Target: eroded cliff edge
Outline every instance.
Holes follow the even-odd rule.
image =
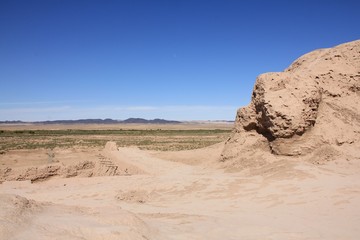
[[[352,159],[360,157],[360,40],[358,40],[337,46],[333,48],[316,50],[301,57],[291,64],[284,72],[268,73],[258,76],[254,87],[250,104],[244,108],[240,108],[237,112],[234,131],[226,143],[220,161],[239,167],[261,164],[272,159],[282,157],[303,158],[310,161],[319,163],[337,158]]]

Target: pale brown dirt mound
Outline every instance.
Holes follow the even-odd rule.
[[[49,162],[48,157],[43,150],[39,151],[42,155],[35,151],[35,161],[39,163],[38,166],[29,166],[29,164],[25,164],[18,166],[14,164],[0,168],[0,183],[6,181],[22,181],[29,180],[32,182],[43,181],[53,177],[69,178],[72,177],[84,177],[107,176],[125,176],[135,174],[142,174],[146,172],[131,164],[121,160],[118,156],[118,149],[115,142],[108,142],[102,151],[94,151],[89,154],[82,152],[80,155],[76,150],[72,151],[59,149],[53,153],[54,157],[53,161]],[[32,159],[30,152],[26,150],[26,154]],[[16,155],[20,155],[20,151],[16,151]],[[11,156],[9,152],[6,157]]]
[[[238,110],[236,119],[235,128],[231,137],[226,143],[221,158],[228,166],[237,165],[241,168],[254,165],[261,165],[269,161],[273,161],[284,156],[301,157],[315,163],[320,163],[338,158],[348,159],[359,159],[360,139],[360,40],[337,46],[333,48],[317,50],[300,57],[283,72],[262,74],[257,79],[253,91],[251,103],[247,106]]]
[[[17,195],[7,194],[0,194],[0,203],[1,201],[0,210],[0,237],[3,239],[8,239],[12,236],[12,232],[17,229],[21,229],[25,224],[31,220],[32,215],[40,211],[41,206],[34,201],[33,200],[29,200],[23,197]]]
[[[96,240],[99,239],[126,239],[130,240],[135,239],[143,240],[148,239],[156,239],[156,234],[147,224],[134,214],[117,207],[107,207],[97,206],[93,208],[74,206],[70,206],[58,204],[37,202],[14,194],[0,194],[0,239],[12,239],[16,240],[25,239],[90,239]]]

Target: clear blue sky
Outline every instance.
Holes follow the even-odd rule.
[[[300,56],[315,49],[330,47],[360,38],[360,1],[341,0],[337,1],[313,1],[185,0],[142,1],[138,0],[108,1],[52,0],[37,1],[0,0],[0,120],[23,120],[27,121],[64,119],[97,118],[125,119],[129,117],[160,118],[182,120],[234,119],[236,109],[249,103],[252,89],[256,76],[264,72],[284,70],[293,61]]]

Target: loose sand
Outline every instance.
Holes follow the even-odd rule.
[[[42,181],[5,181],[0,186],[1,197],[0,218],[0,239],[280,239],[359,239],[360,233],[360,166],[358,162],[339,160],[321,166],[299,161],[281,161],[233,173],[225,172],[217,167],[217,158],[224,147],[220,144],[199,150],[171,152],[142,151],[136,148],[118,148],[110,142],[103,151],[96,151],[58,150],[56,163],[46,163],[47,157],[43,152],[44,166],[57,164],[62,167],[86,161],[94,162],[93,177],[85,177],[80,174],[71,176],[59,175],[50,176]],[[120,170],[116,173],[106,175],[106,169],[100,170],[99,165],[105,159]],[[22,156],[35,161],[39,165],[40,154],[35,149],[33,153],[27,152]],[[14,172],[27,166],[12,166]]]

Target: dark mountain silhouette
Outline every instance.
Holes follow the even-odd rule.
[[[0,121],[0,124],[111,124],[122,123],[129,124],[133,123],[150,124],[175,124],[182,123],[179,121],[168,120],[162,119],[158,119],[149,120],[141,118],[129,118],[125,120],[117,120],[106,118],[108,119],[88,119],[68,120],[64,120],[42,121],[31,122],[19,121]]]
[[[142,118],[129,118],[121,122],[124,123],[141,123],[148,124],[146,123],[157,124],[166,124],[173,123],[175,124],[180,123],[182,122],[176,121],[172,121],[168,120],[160,119],[147,120]]]

